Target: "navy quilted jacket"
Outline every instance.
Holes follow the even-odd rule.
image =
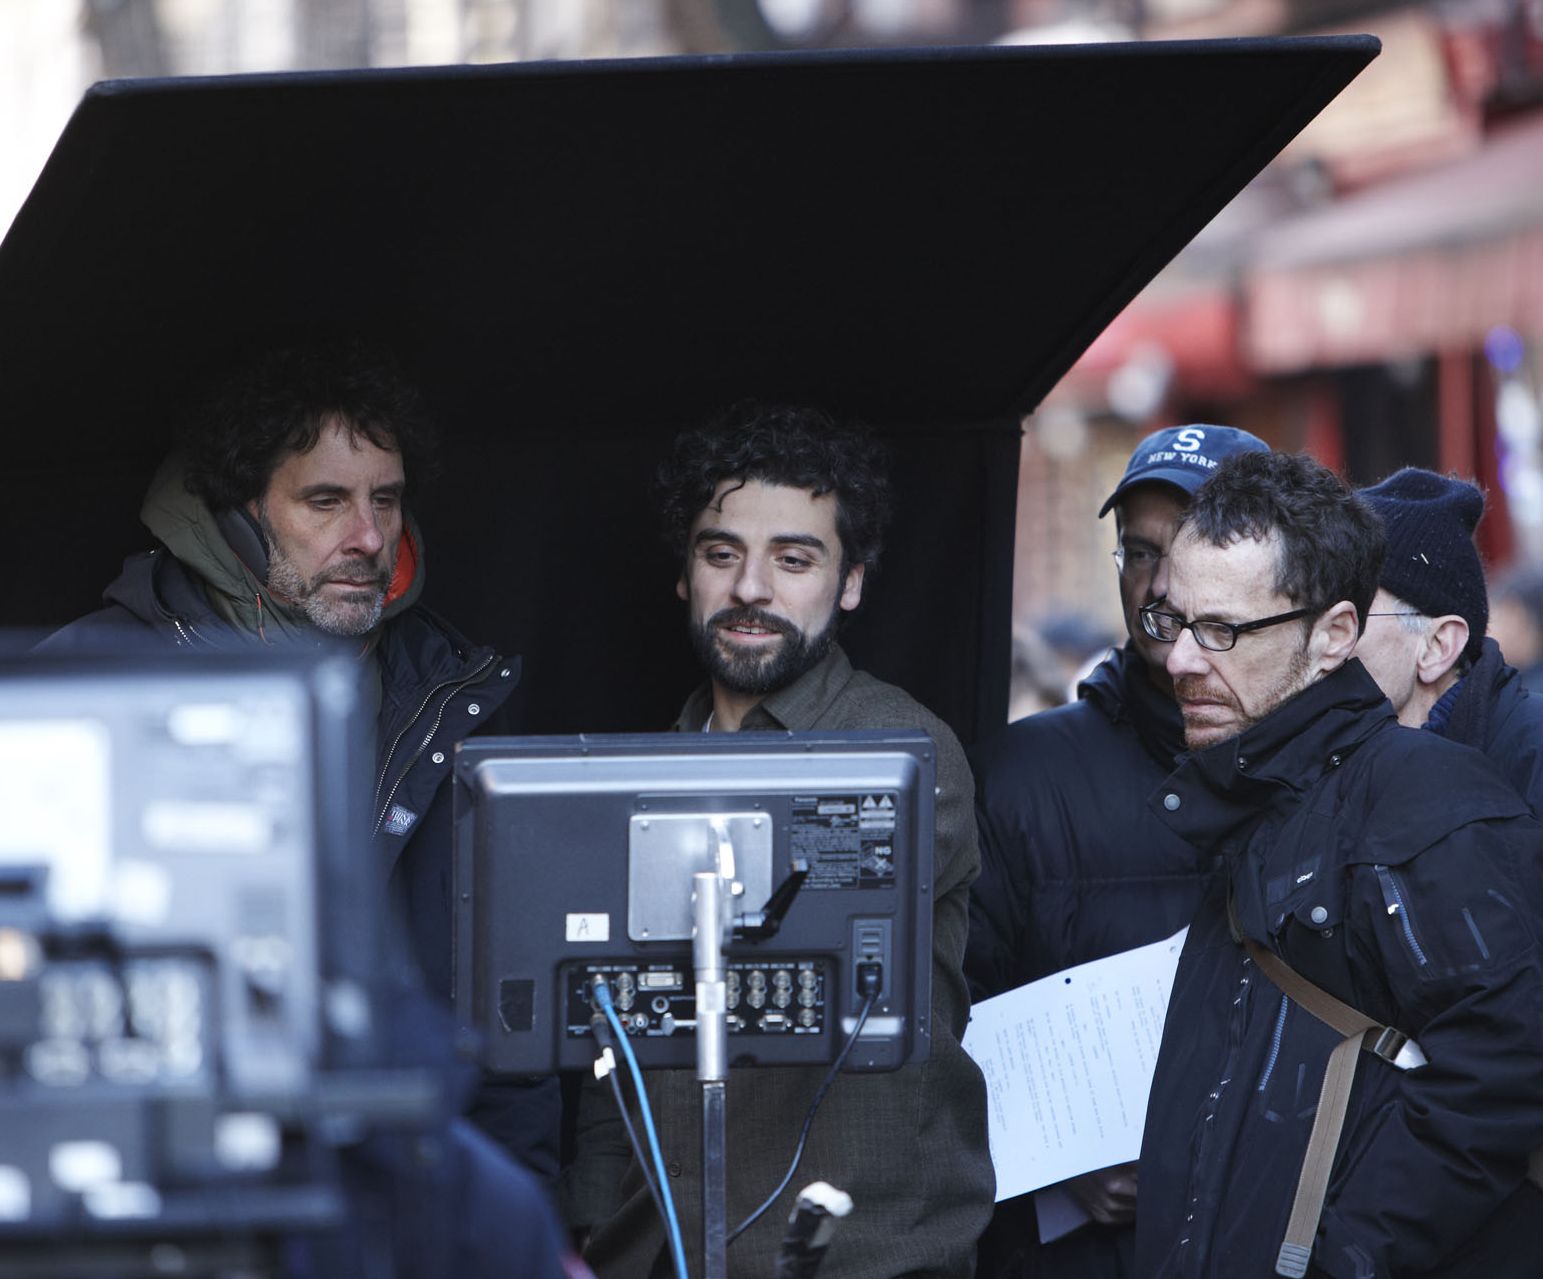
[[[1141,659],[1128,649],[1114,651],[1079,688],[1079,701],[1022,719],[977,747],[970,758],[976,778],[982,871],[973,889],[966,971],[975,999],[993,995],[1065,968],[1167,937],[1189,922],[1214,858],[1197,850],[1157,819],[1145,800],[1166,779],[1183,747],[1181,720],[1174,700],[1149,682]]]

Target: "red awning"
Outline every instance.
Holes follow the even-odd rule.
[[[1109,378],[1134,360],[1156,357],[1166,360],[1173,383],[1189,394],[1224,396],[1241,394],[1253,381],[1240,360],[1238,305],[1228,288],[1218,284],[1175,294],[1139,297],[1102,332],[1064,379],[1063,386],[1074,394],[1101,393]]]
[[[1259,234],[1245,278],[1244,354],[1251,368],[1260,373],[1285,373],[1307,368],[1372,362],[1420,353],[1477,346],[1491,329],[1502,325],[1543,337],[1543,118],[1498,133],[1480,151],[1446,166],[1387,183]]]

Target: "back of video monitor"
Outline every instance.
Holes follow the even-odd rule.
[[[734,1067],[830,1063],[854,1027],[865,989],[877,979],[878,994],[846,1069],[880,1072],[925,1059],[929,1049],[935,746],[923,732],[664,734],[472,740],[461,745],[455,768],[455,995],[459,1017],[484,1033],[489,1067],[514,1074],[589,1067],[595,1056],[596,978],[604,979],[642,1067],[696,1067],[699,964],[693,955],[694,897],[701,874],[721,877],[726,897],[722,981],[728,1064]]]

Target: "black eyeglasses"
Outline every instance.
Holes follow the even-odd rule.
[[[1302,608],[1262,619],[1241,623],[1210,621],[1188,621],[1153,604],[1139,610],[1143,628],[1149,637],[1164,643],[1175,643],[1185,629],[1190,630],[1199,646],[1209,651],[1224,652],[1233,649],[1239,635],[1312,615],[1320,611],[1313,608]]]

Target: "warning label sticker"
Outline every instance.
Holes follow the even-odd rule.
[[[896,881],[893,844],[896,821],[896,795],[883,792],[845,797],[795,797],[792,805],[791,856],[807,859],[810,868],[804,891],[856,888],[894,888]]]

